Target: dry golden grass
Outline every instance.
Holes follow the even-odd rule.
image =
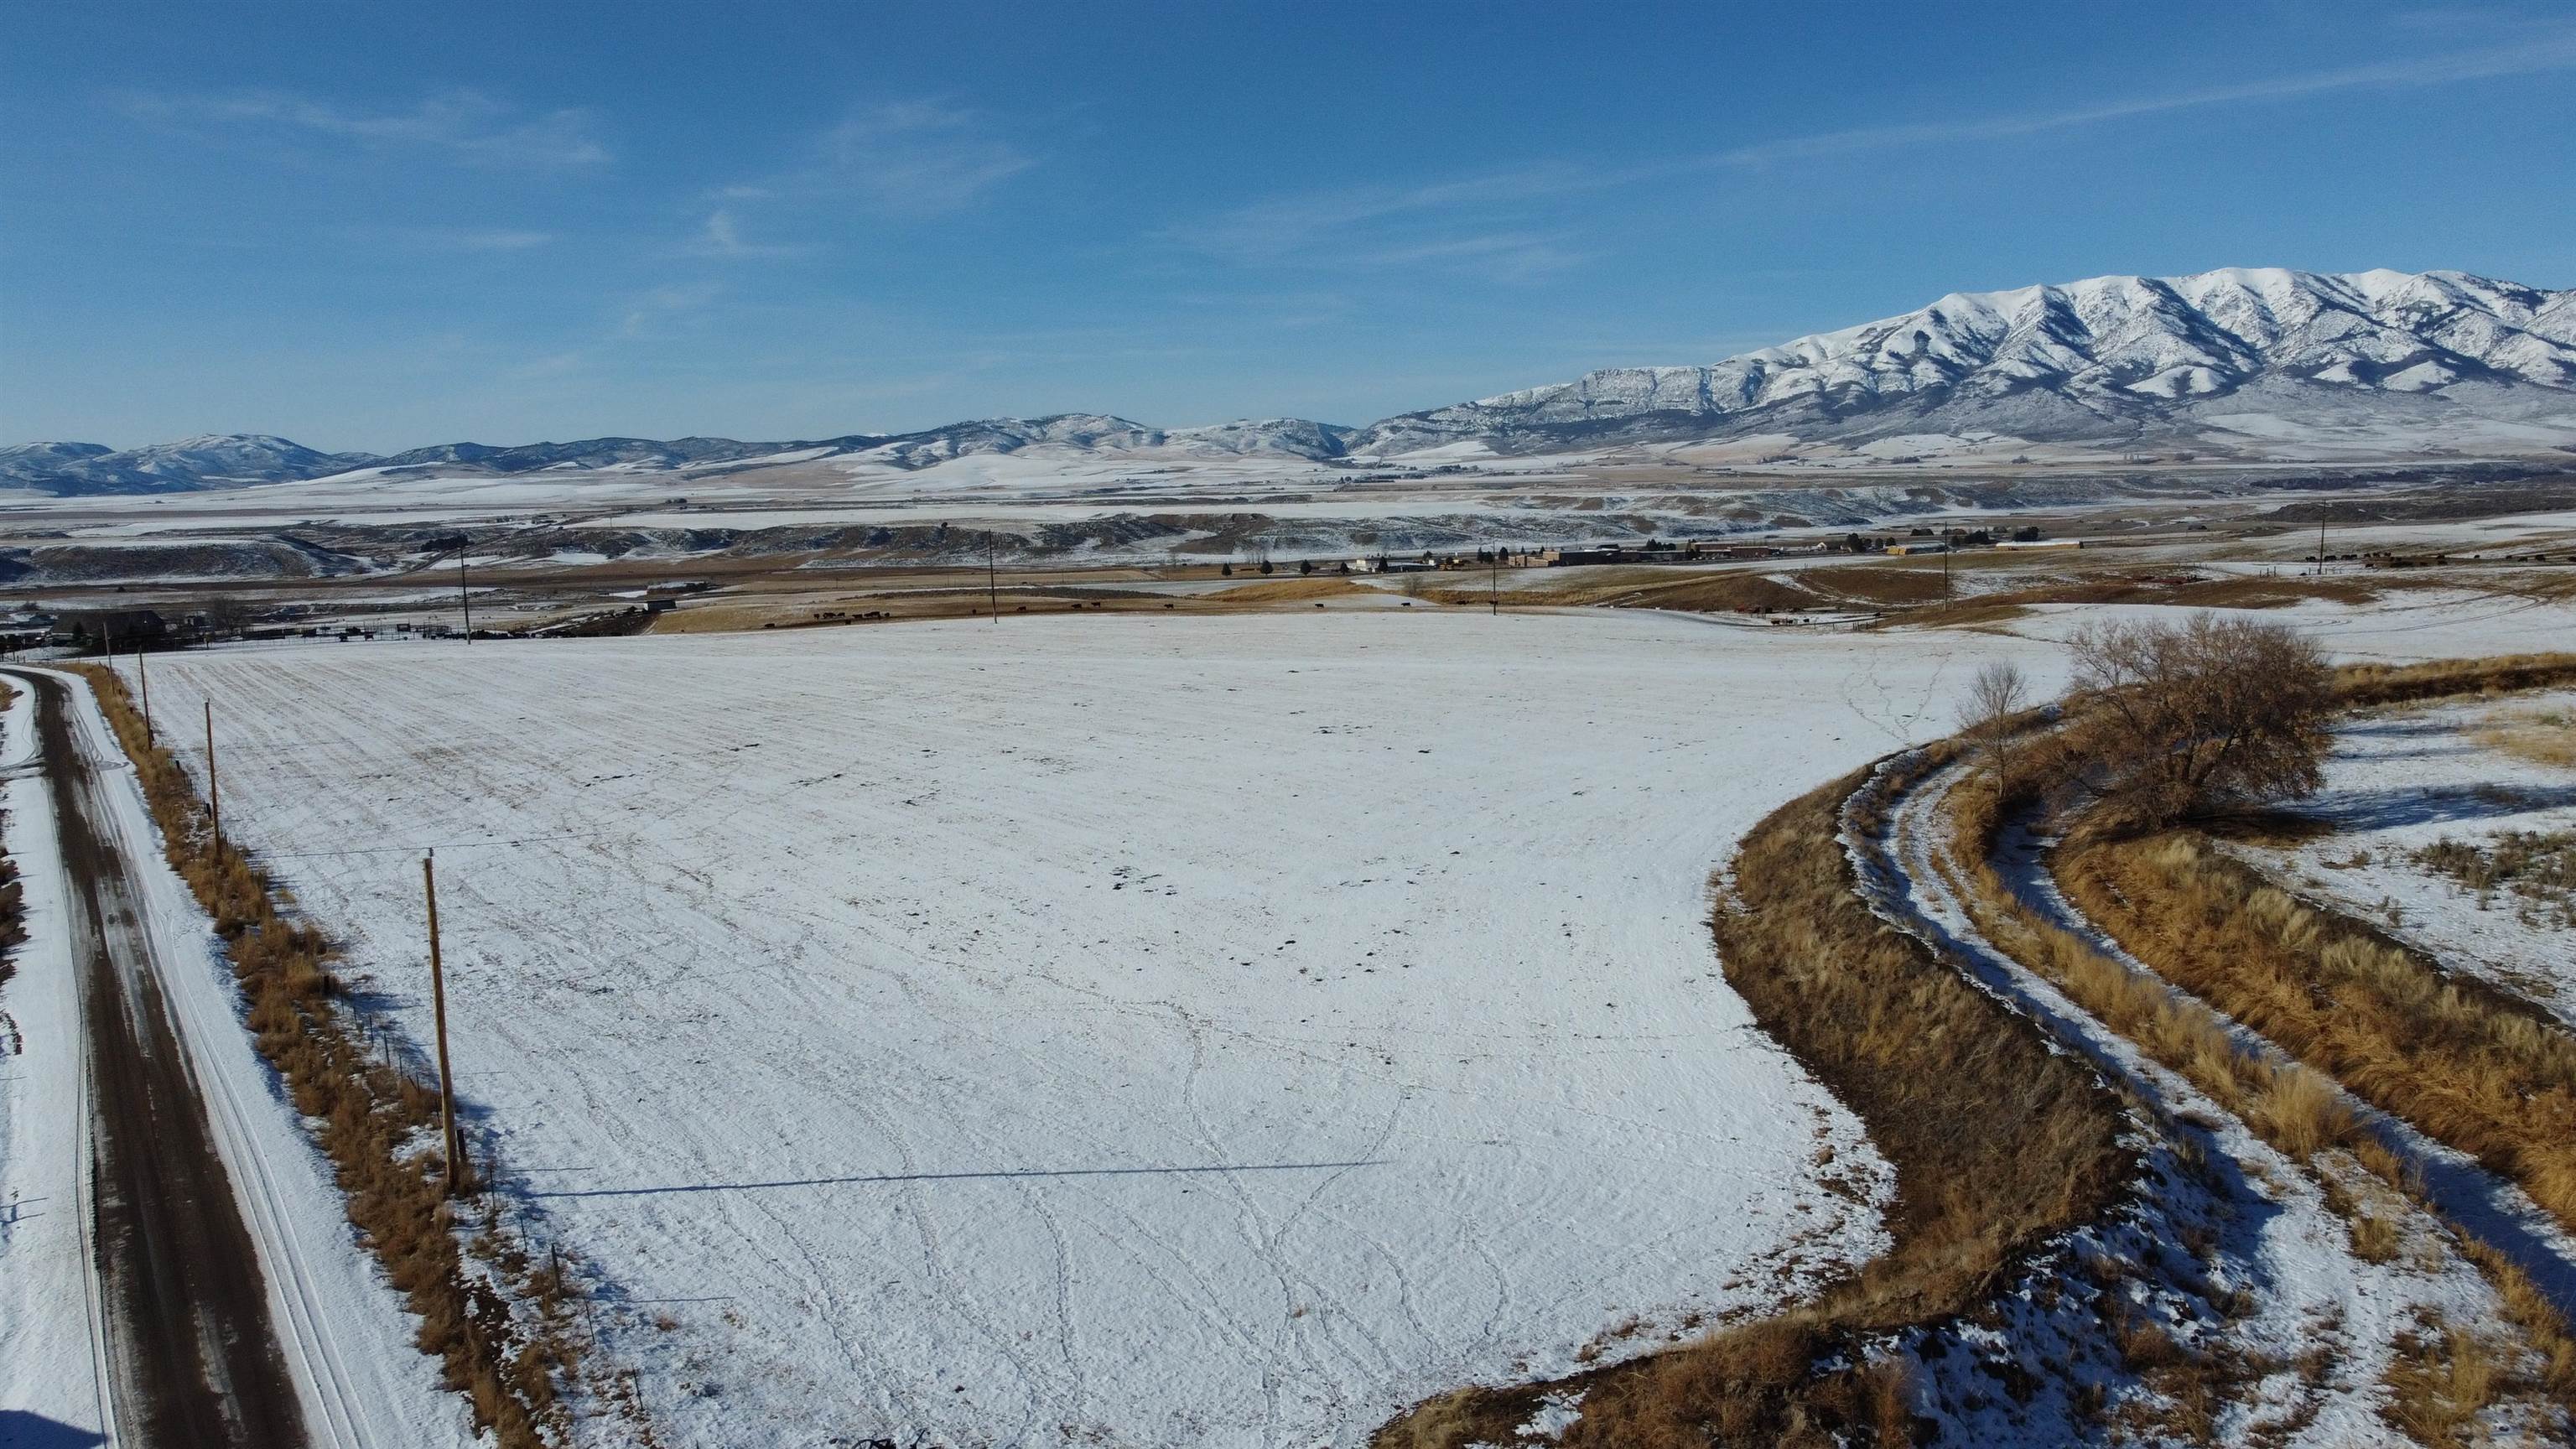
[[[2576,653],[2559,652],[2440,661],[2404,666],[2374,665],[2344,665],[2336,671],[2339,702],[2348,708],[2385,705],[2477,694],[2496,694],[2576,683]]]
[[[370,1057],[330,1001],[336,990],[328,944],[319,931],[281,916],[270,881],[237,851],[211,835],[193,785],[168,749],[146,742],[144,726],[116,676],[103,667],[67,665],[87,679],[138,774],[172,866],[187,881],[216,927],[248,1007],[246,1022],[333,1166],[351,1221],[421,1322],[417,1344],[442,1362],[448,1387],[464,1395],[502,1449],[536,1449],[569,1433],[558,1387],[582,1369],[566,1284],[552,1264],[540,1279],[522,1254],[502,1241],[495,1202],[486,1201],[478,1245],[482,1271],[468,1272],[457,1238],[458,1206],[441,1195],[439,1161],[405,1148],[439,1121],[436,1089]],[[509,1288],[538,1307],[534,1326],[516,1318],[498,1288]]]
[[[2453,979],[2367,928],[2297,900],[2193,833],[2137,841],[2099,842],[2065,859],[2059,878],[2083,910],[2160,973],[2375,1104],[2519,1182],[2542,1207],[2576,1228],[2576,1038],[2529,1006],[2473,980]]]
[[[2576,769],[2576,713],[2563,709],[2500,710],[2490,714],[2473,736],[2481,745],[2536,763],[2559,768]]]
[[[1857,774],[1810,793],[1762,821],[1739,849],[1713,922],[1726,975],[1763,1027],[1860,1118],[1898,1174],[1889,1252],[1855,1270],[1811,1304],[1563,1384],[1461,1390],[1426,1403],[1382,1429],[1373,1442],[1388,1449],[1449,1449],[1478,1440],[1507,1443],[1547,1392],[1580,1386],[1583,1415],[1561,1442],[1579,1449],[1698,1449],[1714,1443],[1896,1445],[1915,1442],[1904,1382],[1895,1367],[1858,1356],[1869,1336],[1966,1312],[1985,1301],[2036,1247],[2107,1210],[2134,1166],[2119,1144],[2119,1107],[2090,1074],[1912,939],[1885,927],[1859,898],[1836,833],[1838,805],[1867,778]]]

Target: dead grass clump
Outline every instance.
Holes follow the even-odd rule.
[[[1713,923],[1726,976],[1764,1028],[1866,1125],[1872,1140],[1897,1171],[1897,1194],[1887,1213],[1893,1245],[1805,1306],[1631,1363],[1591,1371],[1569,1384],[1464,1390],[1427,1403],[1384,1427],[1372,1442],[1386,1449],[1454,1449],[1471,1441],[1509,1442],[1545,1394],[1580,1386],[1582,1416],[1560,1441],[1577,1449],[1700,1449],[1712,1443],[1896,1445],[1915,1442],[1910,1390],[1898,1368],[1866,1360],[1870,1336],[1944,1320],[1976,1309],[2042,1244],[2106,1211],[2134,1167],[2118,1140],[2122,1119],[2110,1092],[2071,1058],[2051,1052],[2042,1035],[1912,939],[1883,925],[1860,898],[1838,835],[1840,807],[1868,778],[1855,774],[1776,810],[1747,836],[1722,887]]]
[[[366,1054],[334,1007],[329,944],[318,930],[280,915],[271,882],[236,849],[215,836],[190,779],[168,750],[146,740],[144,727],[116,675],[98,666],[76,664],[136,769],[171,865],[190,886],[216,927],[246,1004],[248,1029],[331,1162],[352,1223],[421,1322],[416,1342],[443,1364],[445,1383],[470,1401],[479,1427],[491,1431],[502,1449],[540,1449],[567,1424],[558,1387],[577,1370],[580,1356],[566,1317],[541,1311],[534,1325],[520,1320],[494,1286],[495,1272],[469,1273],[456,1236],[454,1210],[439,1188],[442,1166],[433,1154],[410,1152],[405,1145],[438,1121],[436,1091]]]
[[[2442,839],[2407,854],[2412,863],[2447,877],[2478,893],[2482,909],[2499,887],[2522,902],[2519,912],[2533,927],[2554,923],[2559,929],[2576,929],[2576,830],[2536,832],[2506,831],[2482,844]]]
[[[2397,1352],[2383,1380],[2390,1393],[2382,1416],[2412,1439],[2427,1445],[2480,1443],[2478,1418],[2494,1401],[2506,1375],[2502,1353],[2490,1338],[2454,1324],[2435,1324],[2400,1337],[2395,1344]]]

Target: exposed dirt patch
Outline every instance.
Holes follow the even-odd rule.
[[[1370,587],[1338,576],[1330,577],[1301,577],[1263,580],[1220,591],[1208,597],[1213,601],[1231,604],[1297,602],[1375,592]]]

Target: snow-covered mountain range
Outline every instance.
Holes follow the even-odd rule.
[[[1744,438],[1855,443],[1929,435],[2036,443],[2176,443],[2228,453],[2323,431],[2396,459],[2495,446],[2527,453],[2576,442],[2576,291],[2551,291],[2454,272],[2321,274],[2278,269],[2228,269],[2170,278],[2115,277],[1947,297],[1907,314],[1696,366],[1622,368],[1348,428],[1288,417],[1166,430],[1099,413],[973,420],[914,433],[784,442],[611,438],[505,447],[456,442],[387,456],[321,453],[273,436],[219,434],[119,452],[91,443],[35,443],[0,449],[0,487],[56,494],[191,491],[375,470],[388,477],[606,469],[620,472],[749,467],[826,458],[912,471],[977,454],[1323,461],[1394,459],[1431,450],[1531,454]]]
[[[1587,442],[1782,434],[1801,439],[1930,432],[1993,432],[2040,442],[2167,434],[2239,415],[2348,418],[2359,406],[2399,423],[2460,410],[2511,422],[2533,412],[2576,418],[2576,290],[2552,292],[2453,272],[2320,274],[2274,269],[2228,269],[2175,278],[2105,277],[2067,284],[1948,296],[1914,312],[1745,354],[1708,366],[1609,369],[1568,382],[1382,420],[1351,439],[1354,452],[1399,453],[1471,439],[1509,452]]]

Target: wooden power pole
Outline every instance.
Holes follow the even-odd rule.
[[[994,541],[991,531],[987,530],[984,537],[987,550],[988,578],[988,604],[992,612],[994,622],[998,623],[997,567],[995,562]]]
[[[445,1182],[445,1193],[453,1198],[468,1183],[455,1122],[434,875],[434,851],[425,852],[422,862],[427,909],[429,956],[438,1069]]]
[[[220,794],[217,770],[217,759],[211,717],[211,698],[204,702],[208,791],[213,847],[216,858],[219,864],[223,853],[223,839],[220,820]]]
[[[143,715],[147,733],[147,749],[156,743],[149,692],[148,669],[144,654],[139,651],[136,656],[140,684]]]

